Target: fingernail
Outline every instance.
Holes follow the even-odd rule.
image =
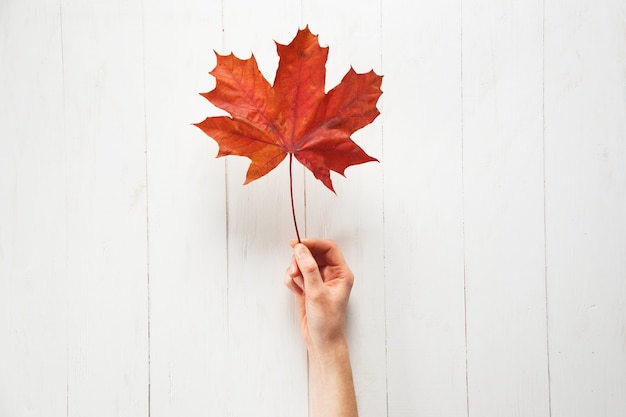
[[[306,256],[307,252],[307,248],[302,244],[299,244],[295,246],[295,253],[298,258],[302,258],[302,257]]]
[[[294,274],[296,271],[296,269],[294,265],[292,265],[294,264],[290,265],[288,271],[289,269],[289,274]]]

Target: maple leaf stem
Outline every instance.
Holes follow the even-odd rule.
[[[293,153],[289,153],[289,180],[290,188],[291,206],[293,219],[298,243],[301,243],[301,240],[296,219],[293,190],[293,176],[292,172],[293,158]]]

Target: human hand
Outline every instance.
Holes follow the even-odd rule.
[[[315,351],[326,348],[329,344],[338,343],[345,343],[345,323],[346,311],[354,277],[336,243],[332,241],[319,239],[304,239],[301,244],[294,241],[291,244],[294,250],[291,263],[286,272],[285,285],[296,295],[298,311],[303,339],[309,351]]]

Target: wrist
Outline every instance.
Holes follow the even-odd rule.
[[[321,341],[313,342],[307,347],[310,359],[316,361],[329,362],[333,362],[337,360],[342,360],[348,355],[348,343],[344,333],[332,338],[325,339]]]

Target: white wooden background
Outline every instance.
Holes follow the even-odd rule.
[[[270,80],[278,63],[273,40],[287,44],[306,23],[330,49],[327,86],[333,87],[350,67],[384,74],[380,118],[354,136],[367,152],[383,161],[349,168],[346,179],[335,175],[336,197],[300,168],[297,172],[297,207],[304,234],[337,239],[357,277],[350,308],[349,333],[360,410],[363,417],[623,417],[626,413],[626,2],[622,0],[110,0],[0,0],[0,417],[307,416],[307,356],[301,342],[292,298],[281,282],[291,254],[288,242],[294,235],[289,208],[287,163],[251,185],[242,186],[247,164],[246,158],[213,159],[218,146],[191,124],[219,112],[197,94],[213,88],[214,51],[248,57],[252,50]]]

